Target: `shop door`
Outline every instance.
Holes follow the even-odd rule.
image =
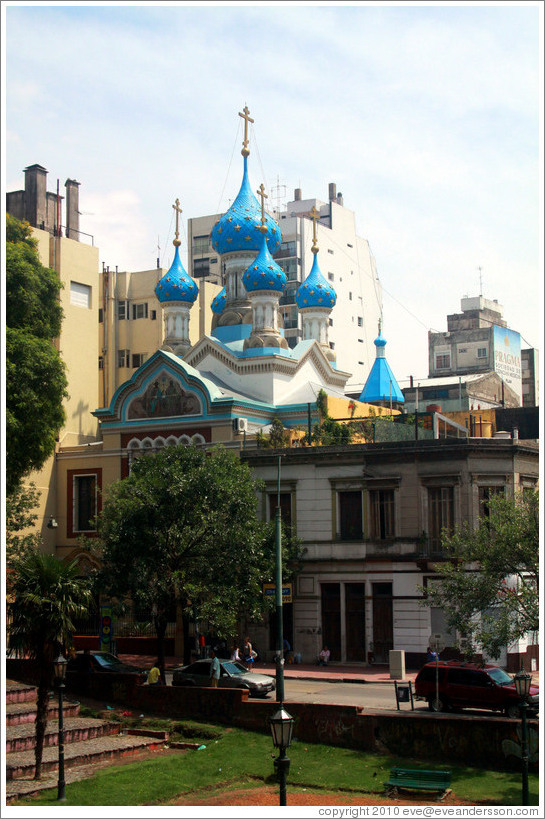
[[[340,661],[341,657],[341,630],[340,607],[340,585],[337,583],[325,583],[321,585],[322,623],[322,645],[327,645],[331,653],[330,659]]]
[[[345,585],[346,627],[346,659],[350,662],[363,662],[365,658],[365,584],[361,583],[351,583]]]
[[[393,618],[392,587],[392,583],[373,583],[373,645],[374,661],[377,663],[389,663],[389,651],[393,649]]]

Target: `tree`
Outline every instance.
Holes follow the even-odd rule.
[[[54,451],[56,439],[65,419],[62,403],[67,394],[65,366],[53,342],[60,334],[62,314],[59,298],[61,284],[56,272],[40,264],[37,250],[28,223],[18,221],[8,214],[6,232],[6,446],[6,490],[8,494],[15,490],[24,476],[34,469],[39,469]]]
[[[175,602],[184,624],[184,660],[189,660],[188,625],[196,610],[199,619],[213,623],[218,635],[227,637],[236,633],[242,612],[252,618],[262,615],[263,606],[262,583],[274,577],[274,556],[269,529],[257,516],[257,492],[259,488],[248,467],[235,455],[220,447],[210,452],[180,446],[166,448],[154,455],[142,457],[134,462],[130,476],[110,486],[98,524],[103,567],[100,577],[100,588],[120,601],[127,597],[141,609],[152,612],[159,643],[159,663],[164,664],[163,640],[169,611]]]
[[[338,422],[329,415],[327,398],[327,394],[322,388],[318,394],[316,402],[320,417],[320,423],[315,425],[312,434],[311,441],[317,445],[329,446],[330,445],[347,445],[351,443],[353,435],[351,427],[347,424]]]
[[[425,605],[443,607],[449,630],[455,630],[467,641],[468,653],[474,653],[479,648],[497,660],[503,647],[512,643],[530,632],[539,630],[539,500],[537,492],[523,492],[511,498],[496,494],[487,502],[488,516],[481,519],[477,528],[473,529],[466,523],[451,534],[444,533],[442,540],[443,550],[450,558],[450,562],[435,566],[441,582],[427,587]]]
[[[53,555],[31,550],[16,561],[8,588],[9,648],[17,655],[35,660],[37,688],[36,740],[35,749],[35,779],[41,778],[43,744],[47,722],[47,709],[52,678],[52,663],[61,649],[70,646],[75,628],[73,619],[86,615],[92,603],[92,596],[86,580],[79,578],[76,561],[67,564],[60,561]]]
[[[29,531],[38,516],[34,511],[38,502],[38,491],[32,482],[28,487],[18,486],[11,494],[6,497],[6,564],[10,569],[16,560],[26,554],[29,550],[38,548],[40,544],[40,536],[35,532]]]

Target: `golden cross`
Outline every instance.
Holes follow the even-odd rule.
[[[254,123],[254,119],[249,116],[249,110],[246,104],[243,110],[243,113],[239,112],[239,116],[243,118],[245,122],[244,129],[244,133],[243,148],[241,152],[244,157],[246,157],[250,154],[248,147],[248,122]]]
[[[266,233],[267,229],[265,225],[265,219],[264,200],[269,196],[265,193],[265,189],[263,183],[261,183],[260,187],[257,192],[261,199],[261,226],[259,229],[262,233]]]
[[[314,204],[310,214],[311,218],[313,222],[313,242],[312,251],[315,255],[318,251],[317,240],[316,227],[316,223],[320,216],[319,213]]]
[[[182,212],[182,208],[180,207],[180,203],[178,198],[177,198],[174,205],[171,205],[176,212],[176,225],[175,238],[173,242],[174,246],[180,246],[181,243],[179,239],[179,216]]]

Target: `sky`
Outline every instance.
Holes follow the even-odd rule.
[[[502,305],[507,325],[522,334],[522,347],[541,347],[543,302],[543,3],[491,3],[190,3],[2,3],[3,107],[3,192],[24,188],[24,167],[37,163],[48,169],[48,191],[70,178],[80,181],[80,230],[91,235],[99,251],[100,269],[139,270],[171,265],[174,201],[179,197],[182,208],[182,260],[187,260],[186,218],[226,211],[241,182],[242,108],[247,105],[255,122],[250,131],[250,177],[255,189],[263,181],[270,194],[275,186],[284,206],[298,186],[306,198],[328,199],[328,182],[335,182],[347,208],[354,211],[358,234],[369,241],[383,290],[383,329],[387,359],[400,385],[428,375],[428,330],[447,331],[447,315],[459,312],[461,298],[481,295]]]

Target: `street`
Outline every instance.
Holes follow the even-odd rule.
[[[285,702],[311,702],[333,704],[362,706],[367,709],[376,709],[397,710],[394,683],[349,683],[308,680],[285,678]],[[421,709],[428,711],[427,702],[414,700],[415,711]],[[401,710],[410,710],[410,703],[400,703]]]

